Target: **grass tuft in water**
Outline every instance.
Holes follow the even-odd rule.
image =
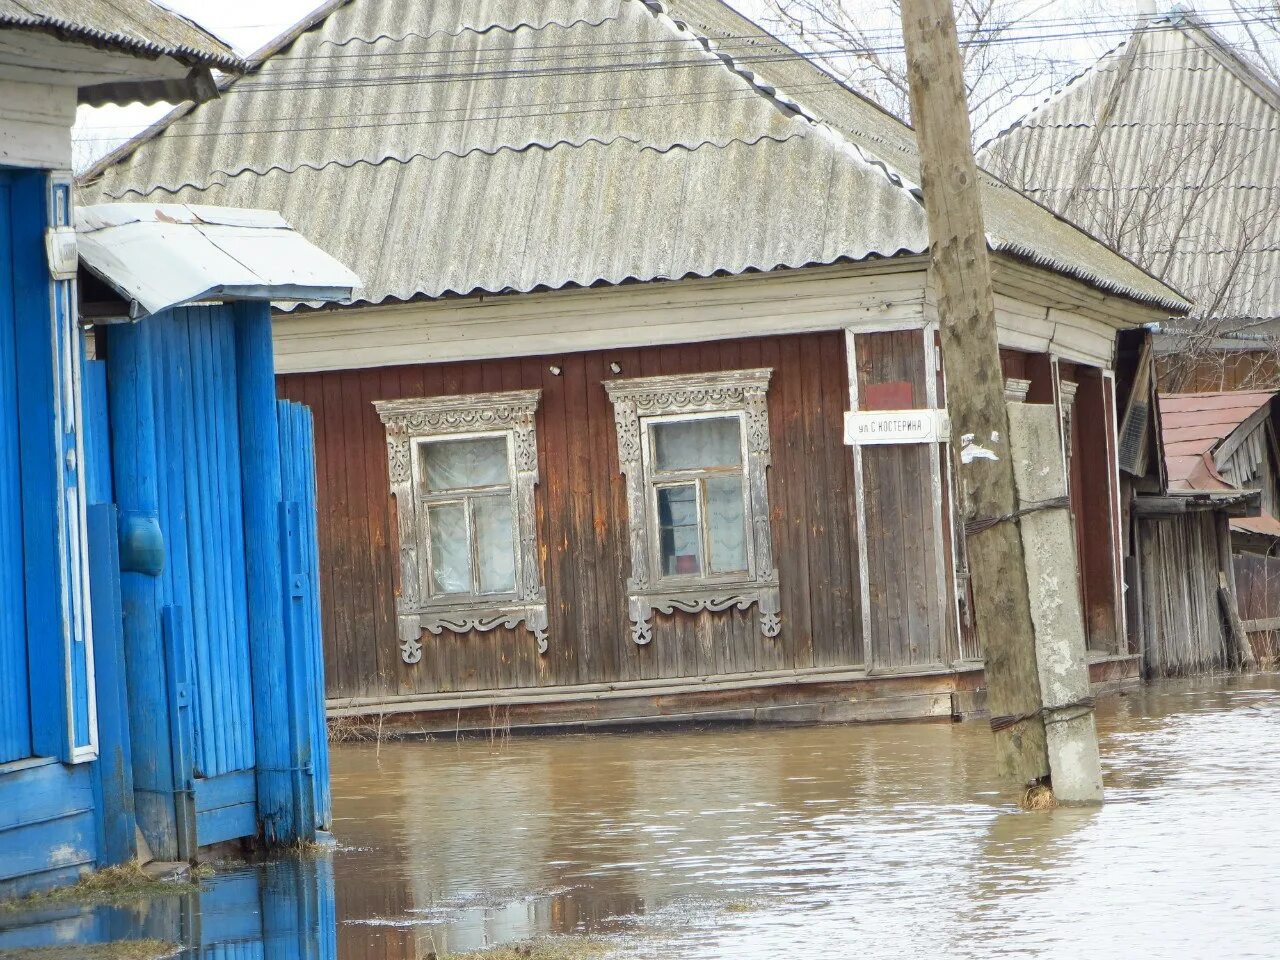
[[[189,878],[162,880],[150,877],[137,862],[108,868],[88,874],[75,884],[16,898],[0,901],[0,912],[32,910],[47,906],[78,903],[87,904],[106,904],[134,902],[152,897],[180,894],[199,890],[198,879]]]
[[[1022,808],[1029,811],[1040,811],[1056,809],[1058,804],[1048,784],[1038,783],[1028,787],[1023,796],[1021,803]]]
[[[542,939],[526,943],[506,945],[479,951],[459,953],[428,954],[426,960],[598,960],[617,949],[617,945],[595,937],[564,936]]]
[[[179,949],[178,945],[158,940],[125,940],[102,944],[83,944],[60,946],[0,950],[0,960],[158,960],[175,955]]]

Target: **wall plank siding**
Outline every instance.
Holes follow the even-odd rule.
[[[767,670],[854,665],[862,661],[852,458],[842,441],[848,381],[842,332],[643,348],[625,348],[541,357],[284,375],[278,381],[281,396],[308,404],[315,413],[323,620],[329,698],[372,697],[726,674]],[[781,580],[783,630],[774,641],[761,637],[755,611],[655,616],[654,642],[642,648],[631,642],[625,590],[630,564],[625,483],[619,469],[613,409],[601,381],[618,376],[697,373],[761,366],[775,369],[769,395],[773,460],[770,487],[775,552]],[[532,388],[543,390],[537,416],[540,481],[534,498],[550,615],[550,651],[541,657],[525,629],[424,636],[423,659],[413,667],[401,663],[395,631],[396,531],[388,480],[384,429],[373,406],[373,400]],[[886,542],[901,536],[901,515],[932,508],[929,499],[915,489],[895,514],[896,528],[875,537]],[[911,642],[900,640],[896,659],[911,658]],[[910,521],[916,530],[928,521],[923,516]]]
[[[867,446],[862,451],[867,519],[872,635],[871,667],[887,669],[942,662],[946,629],[942,619],[937,577],[938,558],[933,515],[933,486],[930,449],[924,444]],[[918,330],[857,334],[856,341],[860,409],[921,409],[928,404],[923,333]]]

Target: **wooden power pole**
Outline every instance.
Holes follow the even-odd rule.
[[[913,122],[918,137],[922,183],[932,254],[931,268],[939,315],[948,409],[964,519],[968,522],[1011,517],[1017,505],[989,261],[954,12],[950,0],[900,0]],[[1049,769],[1036,651],[1022,541],[1016,523],[997,520],[967,539],[976,618],[983,650],[989,706],[993,717],[1021,718],[994,733],[1000,773],[1020,785],[1047,780]]]

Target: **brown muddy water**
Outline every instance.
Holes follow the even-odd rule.
[[[342,960],[417,960],[557,934],[591,933],[611,938],[622,958],[778,958],[1272,958],[1280,956],[1280,677],[1173,682],[1103,701],[1098,712],[1109,802],[1101,809],[1025,813],[993,785],[990,734],[982,723],[749,728],[334,746],[335,851],[322,857],[320,904],[292,914],[320,928],[311,946],[266,956],[338,957]],[[281,912],[269,897],[300,898],[310,883],[258,869],[263,916]],[[207,916],[233,915],[232,874],[209,885],[223,900],[202,905]],[[140,934],[118,918],[113,936]]]
[[[1101,809],[1025,813],[994,788],[990,734],[981,723],[726,729],[706,731],[408,744],[335,750],[336,835],[349,847],[335,861],[342,958],[415,957],[555,933],[632,930],[635,955],[675,958],[1149,957],[1280,957],[1280,681],[1268,677],[1168,684],[1104,701],[1098,710],[1109,802]]]

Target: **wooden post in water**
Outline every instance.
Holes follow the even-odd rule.
[[[931,272],[937,298],[947,397],[963,518],[968,521],[1008,517],[1017,509],[989,262],[954,13],[949,0],[902,0],[901,7],[913,124],[918,135],[922,184],[931,244]],[[984,655],[988,702],[993,716],[1025,718],[994,732],[997,760],[1002,775],[1021,786],[1048,780],[1049,769],[1034,637],[1021,538],[1015,522],[994,522],[968,539],[976,618]]]

